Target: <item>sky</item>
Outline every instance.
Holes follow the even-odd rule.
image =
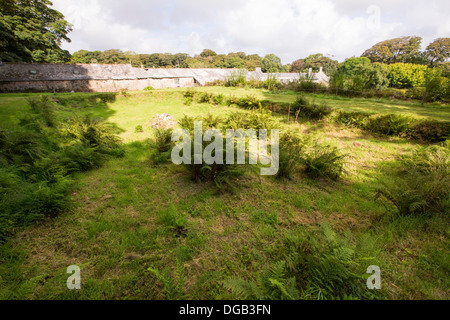
[[[120,49],[124,51],[130,50],[139,53],[187,53],[191,55],[199,54],[204,49],[212,49],[218,53],[241,52],[263,56],[274,52],[285,64],[315,53],[322,53],[326,56],[341,61],[353,56],[360,56],[364,51],[380,41],[402,36],[422,36],[424,48],[435,39],[441,37],[450,37],[450,1],[446,0],[266,0],[64,0],[52,0],[54,8],[63,13],[74,29],[69,35],[72,42],[63,44],[63,48],[68,50],[72,53],[81,49],[94,50]]]

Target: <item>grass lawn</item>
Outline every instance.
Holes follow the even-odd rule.
[[[368,258],[366,265],[378,265],[382,272],[382,290],[379,298],[396,299],[449,299],[449,262],[448,215],[418,216],[396,218],[392,215],[393,207],[375,199],[376,191],[381,182],[394,179],[390,173],[398,156],[413,150],[418,143],[399,138],[375,137],[358,129],[353,129],[327,122],[287,122],[287,116],[274,115],[279,129],[312,135],[339,147],[347,156],[346,175],[339,181],[313,180],[299,174],[289,181],[250,175],[243,177],[237,194],[219,193],[211,183],[193,183],[183,167],[172,164],[154,166],[149,159],[150,153],[149,140],[154,136],[149,120],[157,114],[167,113],[179,120],[185,115],[193,116],[211,114],[223,116],[239,108],[195,103],[185,107],[181,88],[119,94],[113,102],[86,105],[77,102],[75,98],[93,94],[57,94],[58,99],[67,98],[70,103],[58,106],[58,116],[61,120],[71,116],[89,114],[102,117],[120,129],[126,152],[125,157],[110,160],[102,168],[76,175],[76,185],[71,195],[73,207],[64,213],[17,232],[0,250],[0,299],[232,299],[234,294],[222,284],[233,277],[250,281],[292,253],[290,249],[302,250],[302,240],[296,239],[298,247],[289,245],[296,236],[315,232],[327,224],[350,246]],[[350,99],[325,95],[309,95],[314,99],[340,109],[378,113],[400,113],[420,118],[450,121],[450,106],[372,99]],[[26,98],[35,94],[1,94],[0,99],[0,126],[13,128],[16,113],[28,111]],[[239,96],[251,95],[277,102],[294,102],[297,95],[290,91],[272,94],[266,90],[206,87],[195,90]],[[71,265],[81,266],[82,290],[68,291],[66,268]],[[142,124],[144,132],[136,134],[135,127]],[[309,279],[297,279],[300,287]],[[160,271],[160,278],[148,269]]]

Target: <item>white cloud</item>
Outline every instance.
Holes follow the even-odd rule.
[[[245,1],[177,0],[164,1],[150,0],[53,0],[55,8],[65,14],[68,20],[74,23],[75,29],[70,35],[73,42],[63,46],[73,52],[80,49],[99,50],[114,48],[125,50],[129,49],[140,53],[164,52],[198,54],[203,48],[209,48],[221,53],[233,51],[241,51],[261,54],[274,53],[280,56],[285,63],[319,52],[331,55],[340,60],[354,55],[359,56],[363,51],[379,41],[405,35],[416,35],[424,37],[424,47],[436,37],[450,37],[450,23],[447,14],[450,10],[450,3],[437,0],[403,1],[382,0],[342,1],[320,0],[249,0]]]

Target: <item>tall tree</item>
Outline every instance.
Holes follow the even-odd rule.
[[[66,21],[63,14],[51,8],[52,2],[48,0],[1,0],[0,11],[0,57],[3,61],[10,62],[36,62],[57,63],[68,62],[70,59],[70,52],[61,49],[62,41],[70,41],[67,35],[72,29],[71,24]]]
[[[450,56],[450,38],[439,38],[435,40],[426,48],[426,55],[430,61],[430,65],[432,65],[437,62],[445,62]]]
[[[292,64],[292,69],[291,67],[292,72],[298,73],[303,72],[303,71],[306,67],[306,63],[305,63],[304,59],[297,59],[299,60],[295,60]]]
[[[262,61],[262,71],[268,73],[273,73],[282,72],[283,70],[283,66],[280,58],[274,54],[267,54]]]
[[[421,55],[420,51],[422,38],[415,36],[406,36],[408,37],[403,37],[386,40],[376,44],[371,48],[367,50],[363,53],[362,57],[367,57],[373,62],[393,63],[400,62],[406,63],[411,62],[415,62],[420,59]]]
[[[353,76],[356,70],[361,66],[365,66],[370,65],[371,62],[369,58],[363,57],[353,57],[347,59],[342,63],[338,66],[337,73],[338,73],[344,76],[349,77]]]
[[[214,51],[210,49],[204,49],[200,55],[201,57],[205,58],[209,57],[213,57],[217,55],[218,54]]]

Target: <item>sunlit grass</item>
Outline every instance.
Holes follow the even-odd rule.
[[[252,176],[242,178],[240,192],[236,194],[220,194],[209,184],[194,184],[183,168],[172,164],[153,166],[149,160],[150,150],[148,139],[153,136],[149,121],[157,114],[168,113],[178,121],[184,115],[195,116],[210,113],[223,116],[238,108],[195,103],[185,107],[181,89],[148,91],[117,95],[115,102],[84,108],[59,107],[58,114],[60,118],[90,113],[100,116],[120,128],[126,151],[126,157],[111,160],[100,169],[77,175],[77,185],[72,194],[73,210],[33,227],[19,232],[0,251],[0,298],[41,299],[165,299],[165,291],[147,268],[162,269],[168,265],[174,272],[180,260],[187,280],[183,290],[186,297],[193,299],[230,299],[230,295],[221,285],[221,281],[231,276],[253,277],[273,262],[279,260],[286,232],[302,229],[313,230],[326,221],[338,232],[346,235],[351,243],[363,237],[370,245],[368,250],[383,270],[384,297],[398,299],[448,299],[448,218],[444,216],[410,218],[403,220],[391,219],[392,208],[374,200],[379,182],[390,178],[391,163],[399,156],[416,147],[417,143],[397,138],[376,138],[364,132],[328,123],[288,123],[284,115],[275,115],[280,129],[294,131],[300,134],[312,133],[322,140],[338,145],[349,156],[344,177],[336,182],[309,179],[298,173],[291,182]],[[335,107],[375,112],[404,113],[420,117],[449,120],[448,106],[427,105],[423,108],[414,103],[378,101],[374,99],[342,99],[319,95],[314,98]],[[258,98],[281,102],[295,101],[293,92],[272,93],[265,90],[207,87],[198,90],[237,96],[254,95]],[[26,95],[0,95],[0,125],[9,125],[9,117],[20,111],[26,112]],[[67,291],[65,268],[74,264],[82,267],[82,290],[78,292]],[[135,127],[142,124],[144,132],[136,134]]]

